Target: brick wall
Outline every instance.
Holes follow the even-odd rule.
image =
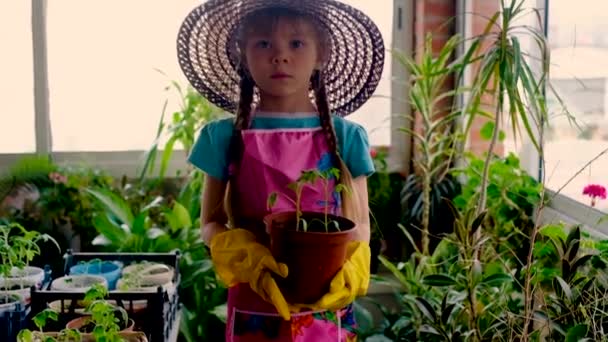
[[[433,37],[433,45],[434,51],[439,51],[444,43],[456,32],[456,23],[455,16],[462,13],[457,13],[456,0],[415,0],[414,27],[414,51],[417,57],[422,53],[424,45],[424,40],[427,33],[432,33]],[[467,15],[472,35],[477,35],[483,32],[487,24],[487,18],[492,16],[499,8],[499,0],[466,0],[471,2],[473,15]],[[469,149],[479,155],[487,150],[489,142],[480,138],[479,131],[485,122],[484,119],[478,118],[473,124],[469,142]],[[504,149],[500,143],[495,149],[495,153],[502,154]],[[488,105],[492,106],[492,99],[487,100]],[[420,128],[418,119],[416,122],[416,129]],[[490,112],[495,111],[491,107]]]

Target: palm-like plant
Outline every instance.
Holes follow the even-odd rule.
[[[453,63],[453,54],[459,42],[459,37],[455,36],[448,40],[436,57],[433,55],[431,35],[428,35],[425,44],[425,49],[419,63],[405,56],[397,54],[397,60],[403,65],[409,69],[412,75],[412,84],[409,98],[414,109],[420,119],[421,126],[419,131],[405,127],[400,129],[412,136],[415,142],[419,155],[414,160],[416,171],[409,176],[402,192],[402,199],[404,206],[409,207],[411,211],[410,215],[420,220],[422,233],[421,246],[423,255],[429,255],[429,234],[430,218],[438,209],[445,197],[452,198],[457,190],[457,183],[449,176],[455,151],[455,142],[463,136],[452,133],[455,120],[462,114],[452,106],[446,106],[445,103],[449,103],[459,90],[449,89],[449,82],[459,69],[457,64]]]
[[[547,88],[563,104],[562,100],[548,82],[549,70],[549,52],[547,40],[542,30],[534,26],[516,24],[530,11],[523,7],[525,0],[501,0],[501,9],[490,18],[482,34],[474,38],[469,48],[463,56],[462,65],[467,66],[475,65],[477,70],[474,72],[467,98],[467,102],[463,111],[467,116],[464,132],[468,134],[474,119],[481,115],[492,119],[493,129],[481,179],[480,194],[477,209],[477,214],[485,211],[489,169],[503,121],[510,122],[514,140],[523,135],[520,129],[524,129],[528,138],[542,157],[543,126],[547,124],[548,117],[547,98],[545,93]],[[526,37],[532,38],[540,55],[535,56],[523,50],[521,40]],[[493,112],[486,109],[484,103],[489,97],[496,108]],[[531,9],[541,23],[539,9]],[[538,63],[540,69],[533,67],[531,63]],[[572,120],[572,116],[563,108],[566,115]],[[511,1],[508,5],[504,1]]]

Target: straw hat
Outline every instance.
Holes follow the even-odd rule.
[[[209,0],[193,9],[185,19],[178,33],[177,46],[179,64],[192,86],[212,103],[229,112],[235,113],[239,97],[239,84],[240,78],[237,72],[239,57],[237,42],[238,24],[249,14],[260,9],[272,7],[281,7],[308,14],[317,20],[329,34],[330,54],[323,70],[324,79],[330,108],[333,113],[343,116],[350,114],[366,102],[372,95],[380,80],[384,64],[385,46],[379,30],[369,17],[359,10],[335,0]]]

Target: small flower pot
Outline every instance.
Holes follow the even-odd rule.
[[[325,217],[323,213],[307,212],[302,212],[302,218],[308,222],[306,231],[296,231],[296,212],[280,212],[267,215],[264,219],[267,232],[270,236],[270,249],[274,257],[278,262],[285,263],[288,267],[288,275],[285,279],[277,276],[275,278],[287,302],[294,304],[311,304],[315,302],[328,292],[331,280],[341,268],[345,262],[348,243],[353,240],[355,223],[343,217],[328,214],[329,219],[339,223],[339,231],[334,228],[327,231],[323,222]]]
[[[162,284],[163,279],[161,278],[143,279],[145,280],[140,279],[136,282],[128,281],[122,278],[117,281],[117,290],[114,292],[119,292],[123,291],[128,292],[156,292],[160,285],[170,298],[173,296],[177,289],[176,285],[170,280]],[[148,301],[146,300],[132,300],[132,309],[135,313],[147,308]]]
[[[30,289],[32,285],[39,289],[45,276],[43,269],[37,267],[27,266],[22,269],[16,268],[11,269],[11,277],[0,277],[0,293],[6,293],[15,294],[21,297],[23,302],[27,305],[30,301],[31,298]]]
[[[108,282],[104,277],[96,275],[70,275],[58,278],[53,281],[51,285],[51,290],[59,291],[80,292],[85,292],[89,289],[96,284],[100,284],[108,288]]]
[[[0,277],[0,287],[11,287],[16,284],[20,285],[24,283],[36,285],[36,287],[40,287],[44,279],[45,275],[44,271],[42,268],[31,266],[27,266],[21,269],[14,267],[11,271],[10,277]]]
[[[0,315],[6,312],[10,311],[14,311],[18,303],[22,301],[22,299],[20,295],[16,293],[6,292],[2,293],[0,293]]]
[[[91,316],[87,315],[85,316],[79,317],[69,321],[66,325],[66,329],[74,329],[86,334],[91,333],[93,330],[94,326],[92,322],[90,322]],[[135,324],[133,320],[129,319],[127,324],[122,324],[120,332],[128,332],[133,331],[134,325]]]
[[[174,275],[174,269],[167,265],[161,263],[149,262],[143,262],[141,263],[137,263],[126,266],[122,271],[123,277],[130,275],[136,275],[140,277],[144,283],[150,284],[163,285],[172,282]]]
[[[128,332],[120,332],[119,334],[122,339],[127,342],[148,342],[146,335],[142,332]],[[48,340],[45,338],[49,337],[57,339],[63,341],[61,333],[55,332],[45,332],[33,331],[34,338],[32,342],[42,342]],[[81,342],[95,342],[94,337],[90,334],[81,334]]]
[[[93,261],[93,262],[82,263],[75,265],[70,268],[70,274],[74,275],[87,274],[95,275],[99,275],[103,277],[107,280],[109,290],[114,290],[116,287],[116,283],[121,274],[122,265],[115,262],[107,261],[103,261],[97,262]]]

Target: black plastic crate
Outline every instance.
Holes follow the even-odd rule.
[[[75,253],[68,251],[65,256],[65,274],[68,275],[70,267],[81,261],[87,261],[95,259],[106,261],[120,261],[126,266],[133,262],[147,261],[164,263],[175,268],[173,283],[176,289],[170,293],[159,286],[155,292],[121,291],[110,291],[107,300],[113,300],[127,311],[129,315],[136,323],[134,330],[143,331],[150,342],[167,342],[172,336],[176,336],[179,329],[180,307],[178,289],[180,281],[179,268],[179,253]],[[48,303],[55,301],[61,301],[61,310],[58,322],[49,323],[49,329],[60,330],[71,320],[82,315],[76,311],[76,302],[84,298],[85,292],[71,292],[50,290],[50,281],[42,290],[32,290],[31,312],[30,318],[48,307]],[[146,302],[146,308],[136,310],[134,302]]]
[[[14,309],[0,313],[0,336],[3,336],[2,341],[7,341],[12,342],[16,341],[16,337],[19,331],[27,327],[28,323],[28,318],[29,306],[25,305],[22,303],[17,303]],[[6,337],[6,340],[3,338]]]

